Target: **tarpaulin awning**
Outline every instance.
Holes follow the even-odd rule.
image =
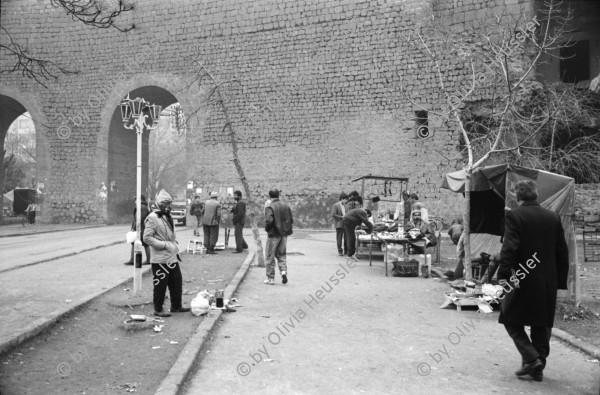
[[[3,196],[11,201],[14,201],[14,189],[10,191],[3,195]]]
[[[509,164],[504,164],[478,168],[473,171],[470,182],[470,213],[471,257],[477,258],[482,251],[491,254],[499,253],[501,248],[500,237],[503,232],[502,226],[505,206],[512,209],[518,207],[513,185],[520,180],[535,180],[538,191],[538,201],[540,205],[557,213],[561,216],[569,249],[570,268],[569,275],[570,285],[576,272],[577,254],[573,218],[575,199],[575,183],[573,178],[541,170],[527,168]],[[464,194],[465,188],[466,174],[464,170],[447,173],[443,181],[442,187],[452,191]]]

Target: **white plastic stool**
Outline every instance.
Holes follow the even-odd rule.
[[[203,243],[202,241],[197,240],[193,239],[189,239],[187,248],[187,252],[192,252],[194,255],[197,251],[201,253],[204,248]]]

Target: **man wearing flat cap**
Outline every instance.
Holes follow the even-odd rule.
[[[218,241],[219,225],[221,217],[221,205],[217,199],[219,194],[215,191],[214,191],[209,194],[210,199],[205,202],[205,210],[203,220],[204,244],[207,250],[207,254],[216,255],[215,248],[217,241]]]
[[[189,312],[190,308],[182,306],[182,275],[179,265],[179,251],[176,239],[173,221],[170,214],[172,198],[163,188],[156,197],[157,208],[146,217],[143,241],[150,246],[154,289],[153,293],[154,315],[161,317],[168,317],[172,314],[162,311],[167,288],[169,289],[171,304],[171,312]]]

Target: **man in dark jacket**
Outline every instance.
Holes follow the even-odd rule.
[[[199,235],[199,231],[200,227],[202,224],[202,218],[204,211],[204,204],[201,200],[200,196],[196,195],[193,202],[192,203],[190,209],[190,214],[196,217],[197,219],[197,226],[195,230],[194,229],[194,234],[195,236]]]
[[[343,217],[342,221],[346,235],[347,245],[347,256],[354,257],[356,250],[356,245],[355,228],[363,224],[367,227],[368,231],[367,232],[369,235],[373,230],[373,226],[367,218],[371,216],[371,212],[369,209],[355,208],[348,211]]]
[[[271,200],[270,205],[265,209],[266,223],[265,229],[268,233],[268,237],[266,247],[266,277],[265,284],[274,285],[275,267],[275,259],[277,262],[282,278],[282,284],[288,283],[287,272],[286,255],[287,237],[293,233],[292,229],[293,219],[291,209],[287,203],[280,201],[279,196],[279,190],[273,189],[268,192]]]
[[[498,278],[506,293],[503,297],[499,323],[504,324],[522,357],[522,367],[514,373],[518,376],[530,375],[537,381],[543,380],[543,372],[550,349],[549,342],[554,320],[557,293],[557,289],[567,289],[567,278],[569,266],[568,249],[560,216],[556,213],[541,207],[537,201],[538,194],[535,183],[530,181],[518,181],[515,186],[516,199],[520,207],[506,212],[504,238],[501,252]],[[531,339],[525,332],[524,326],[531,326]]]
[[[234,198],[236,203],[232,209],[233,217],[232,221],[235,229],[234,233],[236,244],[236,251],[233,253],[240,253],[244,251],[242,250],[248,248],[247,244],[243,237],[243,230],[245,221],[246,213],[246,203],[242,199],[242,192],[238,190],[234,192]]]

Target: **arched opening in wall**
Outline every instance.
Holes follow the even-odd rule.
[[[168,191],[176,201],[185,201],[185,191],[189,176],[186,166],[186,126],[185,117],[179,103],[174,103],[163,110],[157,128],[150,134],[149,149],[149,182],[146,191],[148,197],[152,198],[162,189]]]
[[[107,179],[105,185],[107,197],[107,223],[130,223],[133,219],[133,211],[135,206],[137,171],[137,135],[134,127],[131,131],[126,128],[121,115],[121,108],[117,106],[112,115],[109,128],[108,139],[108,160]],[[151,131],[145,128],[142,135],[142,147],[141,151],[142,163],[142,192],[149,200],[153,200],[155,187],[151,188],[150,182],[156,186],[155,177],[150,180],[151,156],[155,157],[154,150],[169,163],[173,162],[168,154],[162,155],[164,150],[169,153],[171,141],[153,137],[158,136],[165,127],[164,123],[171,123],[170,107],[178,102],[175,96],[165,89],[157,86],[145,86],[133,90],[128,93],[129,98],[134,99],[139,97],[152,104],[160,105],[164,109],[156,128]],[[144,110],[143,114],[148,115],[146,123],[152,125],[148,110]],[[184,166],[178,170],[184,172]],[[176,170],[171,170],[171,174],[176,173]],[[185,133],[182,138],[185,142]],[[129,127],[131,122],[126,122]],[[185,155],[185,150],[180,151]]]
[[[29,113],[21,103],[10,97],[0,94],[0,106],[2,110],[0,114],[0,151],[3,155],[0,167],[0,189],[2,196],[2,219],[21,213],[27,208],[28,203],[33,200],[40,205],[43,201],[42,186],[38,178],[36,132],[34,123]]]

